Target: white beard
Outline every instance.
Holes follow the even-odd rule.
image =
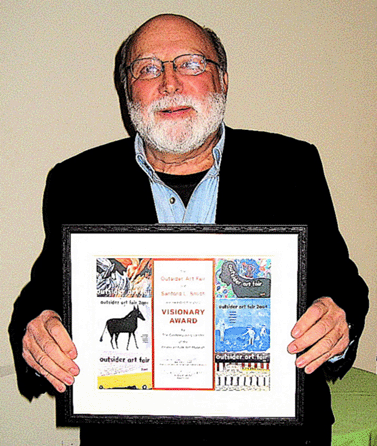
[[[222,93],[211,93],[202,100],[195,99],[189,96],[177,95],[156,100],[147,107],[141,107],[139,103],[129,101],[128,105],[131,120],[136,130],[144,141],[160,152],[174,154],[184,154],[192,151],[202,146],[209,136],[218,129],[224,117],[226,104],[226,95]],[[196,113],[192,118],[192,116],[173,121],[168,119],[156,122],[155,113],[162,110],[179,106],[189,106],[193,108]]]

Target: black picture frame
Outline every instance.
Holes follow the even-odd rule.
[[[241,234],[244,240],[249,240],[253,236],[266,236],[279,235],[281,240],[286,236],[293,236],[297,241],[295,256],[297,256],[296,286],[297,292],[296,308],[293,309],[296,319],[300,318],[306,308],[307,282],[307,252],[308,234],[307,227],[303,225],[273,225],[269,226],[239,225],[159,224],[157,225],[64,225],[62,229],[63,257],[63,282],[64,304],[63,322],[75,342],[75,335],[73,331],[74,307],[72,297],[74,273],[73,266],[74,236],[84,236],[87,241],[97,235],[112,235],[123,237],[151,235],[152,237],[162,235],[169,237],[173,234],[175,242],[180,237],[188,234],[195,238],[200,235],[203,241],[203,236],[221,235],[221,240]],[[75,408],[74,397],[78,380],[64,394],[57,396],[57,426],[75,426],[90,423],[123,423],[140,424],[227,425],[282,425],[301,426],[303,422],[304,394],[304,372],[295,367],[294,372],[294,414],[289,416],[270,416],[254,414],[253,416],[233,416],[232,413],[219,415],[192,414],[188,415],[151,413],[149,408],[145,407],[145,413],[125,414],[118,411],[102,413],[87,411],[77,412]],[[129,253],[121,251],[126,257]],[[183,253],[178,257],[184,257]]]

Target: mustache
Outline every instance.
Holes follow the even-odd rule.
[[[157,100],[150,104],[149,109],[150,112],[157,112],[161,111],[166,110],[173,107],[191,107],[197,112],[201,103],[200,101],[189,96],[181,95],[176,95],[172,97],[164,97]]]

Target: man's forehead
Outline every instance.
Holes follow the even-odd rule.
[[[154,55],[158,56],[167,53],[175,54],[174,52],[184,51],[204,53],[206,57],[216,57],[215,51],[207,35],[200,26],[189,20],[179,16],[162,16],[151,20],[142,26],[137,32],[127,60],[133,60],[138,57]]]

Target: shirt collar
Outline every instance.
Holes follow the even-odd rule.
[[[135,138],[134,146],[135,152],[135,157],[138,164],[153,182],[160,179],[151,165],[148,161],[145,154],[144,145],[143,141],[138,132]],[[214,163],[210,170],[207,174],[214,176],[219,174],[220,166],[225,143],[225,125],[222,121],[220,129],[221,135],[219,140],[216,145],[213,149],[212,152],[214,160]]]

